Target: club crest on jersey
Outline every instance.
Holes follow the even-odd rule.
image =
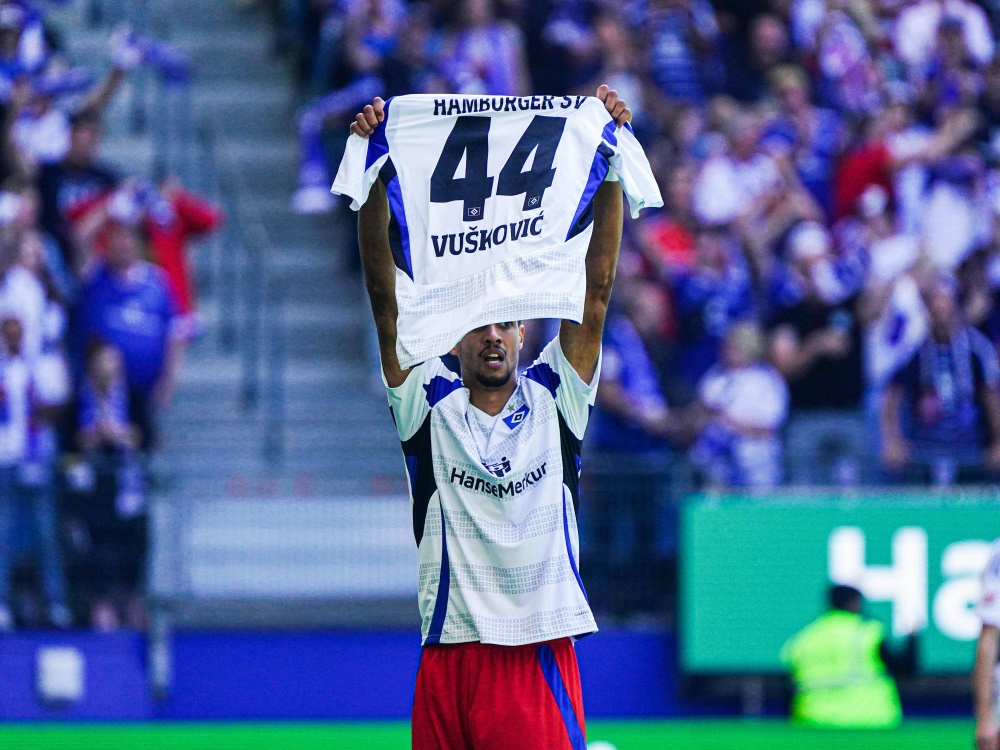
[[[502,457],[500,461],[492,464],[484,464],[484,467],[492,474],[498,478],[502,478],[511,471],[511,465],[509,459],[506,457]]]
[[[511,431],[514,429],[523,421],[530,411],[529,407],[525,404],[524,404],[508,416],[503,418],[503,421]]]

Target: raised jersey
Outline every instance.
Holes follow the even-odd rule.
[[[448,352],[464,334],[477,327],[505,320],[548,318],[582,320],[585,286],[585,258],[593,228],[593,198],[604,179],[619,179],[634,217],[642,207],[662,205],[662,199],[644,153],[628,125],[617,130],[602,101],[592,97],[470,97],[407,95],[388,100],[385,119],[368,139],[351,135],[332,190],[352,198],[352,209],[360,209],[376,179],[385,183],[390,211],[389,241],[396,267],[397,355],[403,369]]]
[[[522,645],[597,631],[579,572],[577,519],[581,443],[596,393],[599,367],[591,383],[584,383],[565,358],[557,337],[518,379],[514,393],[496,420],[474,413],[461,379],[436,357],[413,369],[402,386],[387,389],[390,406],[401,442],[408,476],[419,562],[418,595],[423,644],[479,642],[502,645]]]

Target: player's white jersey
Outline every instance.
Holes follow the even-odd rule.
[[[604,179],[619,179],[635,216],[642,207],[663,205],[647,160],[629,126],[617,129],[602,101],[592,97],[477,97],[410,94],[388,100],[385,119],[368,139],[351,135],[332,190],[351,197],[355,210],[364,203],[375,180],[384,182],[390,211],[389,241],[396,267],[397,356],[404,369],[449,351],[468,330],[497,321],[542,318],[581,320],[585,289],[585,258],[593,228],[593,198]]]
[[[1000,628],[1000,538],[993,543],[989,561],[982,575],[982,591],[980,601],[976,609],[976,613],[984,624]]]
[[[590,384],[584,383],[565,358],[557,337],[519,378],[513,394],[491,428],[482,426],[489,418],[475,412],[460,378],[435,357],[412,370],[401,387],[387,389],[393,417],[401,440],[409,482],[419,561],[418,593],[423,644],[475,642],[518,646],[597,630],[579,573],[577,514],[581,443],[596,393],[599,369]]]

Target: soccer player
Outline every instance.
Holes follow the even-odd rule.
[[[436,358],[402,371],[396,353],[395,269],[388,239],[389,210],[384,188],[378,180],[359,214],[359,241],[366,282],[377,327],[383,374],[408,473],[419,562],[418,594],[424,647],[416,685],[412,730],[415,750],[586,750],[582,696],[573,638],[597,631],[578,569],[577,513],[581,444],[599,378],[602,333],[616,268],[623,220],[622,191],[617,182],[603,182],[594,199],[594,227],[586,258],[586,295],[582,324],[563,321],[558,336],[520,377],[516,373],[525,330],[519,321],[501,321],[469,331],[452,351],[460,363],[461,377]],[[356,117],[352,132],[365,138],[384,120],[382,99],[377,99]],[[631,119],[631,113],[615,92],[603,85],[596,92],[619,128]]]
[[[973,687],[976,721],[975,739],[977,750],[1000,750],[1000,707],[998,703],[1000,688],[998,684],[1000,653],[1000,538],[994,542],[991,557],[982,578],[982,593],[977,612],[982,621],[982,627],[978,642],[973,677]]]

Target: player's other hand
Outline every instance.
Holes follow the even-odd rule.
[[[620,99],[617,91],[610,89],[611,88],[603,83],[597,90],[596,97],[605,103],[606,108],[608,112],[612,117],[618,129],[632,120],[632,112],[627,106],[624,100]]]
[[[361,113],[356,114],[355,122],[350,125],[350,132],[363,138],[367,138],[374,132],[377,127],[385,118],[384,107],[384,101],[379,97],[375,97],[371,105],[366,105]]]

